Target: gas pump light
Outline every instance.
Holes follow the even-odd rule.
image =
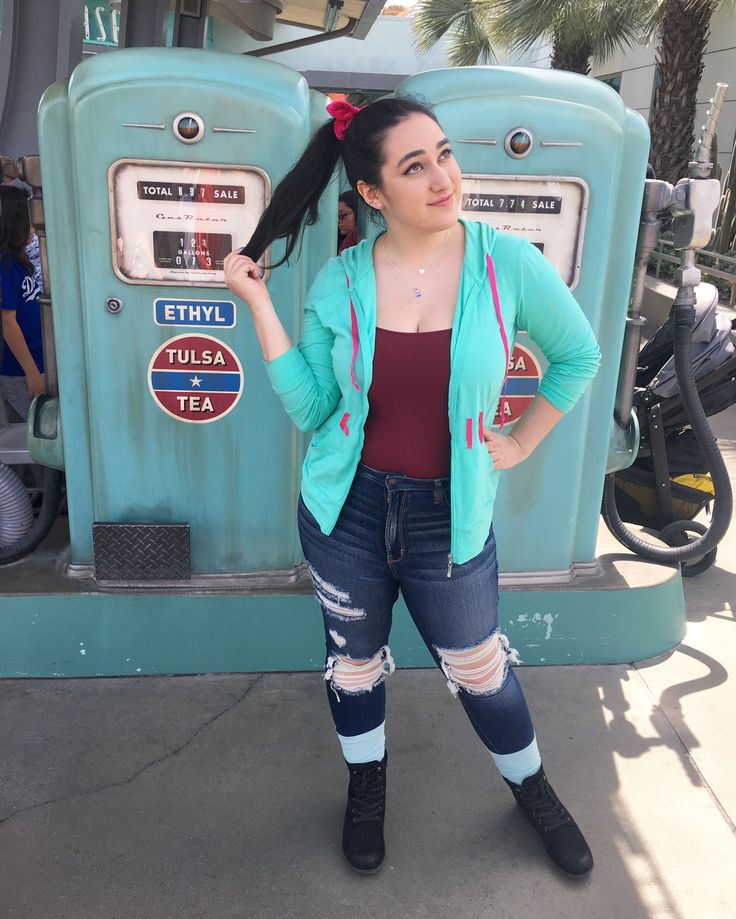
[[[204,132],[204,122],[200,117],[192,113],[180,113],[174,120],[174,131],[178,139],[183,142],[190,144],[195,143],[202,139]]]
[[[517,127],[511,130],[506,136],[504,143],[504,148],[508,155],[514,158],[522,158],[528,155],[532,148],[533,140],[531,133],[526,129]]]

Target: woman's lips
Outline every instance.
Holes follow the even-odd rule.
[[[450,193],[445,197],[434,202],[432,202],[430,206],[448,206],[454,202],[454,194]]]

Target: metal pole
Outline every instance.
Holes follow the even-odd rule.
[[[165,47],[169,7],[169,0],[122,0],[118,47],[122,48],[143,47]]]

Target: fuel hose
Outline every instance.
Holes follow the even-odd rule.
[[[673,305],[675,371],[686,415],[703,453],[713,481],[715,492],[714,509],[710,525],[705,533],[684,546],[661,547],[641,538],[627,527],[618,513],[615,496],[615,474],[611,473],[605,477],[603,500],[604,519],[610,531],[622,544],[641,557],[654,562],[675,563],[702,557],[717,546],[727,532],[732,516],[733,503],[732,488],[727,468],[700,401],[692,366],[692,338],[695,319],[695,292],[691,286],[680,286]]]

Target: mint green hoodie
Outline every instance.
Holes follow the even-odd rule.
[[[601,355],[588,321],[557,271],[530,242],[482,224],[463,221],[466,235],[465,253],[451,335],[448,410],[451,445],[451,562],[462,565],[480,552],[489,533],[499,476],[483,443],[482,426],[492,424],[505,376],[506,357],[504,332],[510,354],[518,329],[523,329],[541,349],[549,363],[538,392],[563,413],[570,410],[598,369]],[[330,261],[321,269],[307,297],[300,343],[266,365],[273,388],[300,431],[315,431],[303,465],[302,498],[326,535],[332,532],[351,486],[362,452],[375,345],[376,291],[372,255],[374,240],[366,240]],[[488,254],[494,268],[504,331],[500,327],[489,281]]]

